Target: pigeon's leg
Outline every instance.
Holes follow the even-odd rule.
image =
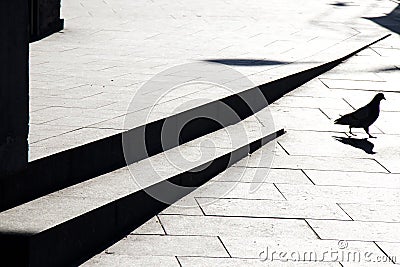
[[[352,131],[352,127],[350,125],[349,127],[349,133],[354,136],[356,136],[356,134],[352,133],[351,129]]]
[[[369,136],[369,138],[377,138],[373,136],[369,133],[369,127],[368,127],[364,128],[364,129]]]

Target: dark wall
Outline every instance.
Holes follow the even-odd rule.
[[[27,0],[29,3],[29,22],[30,40],[31,42],[39,40],[48,36],[63,29],[64,25],[64,21],[60,17],[60,0]]]
[[[27,141],[28,133],[28,113],[29,109],[28,102],[28,45],[29,41],[28,20],[28,1],[24,0],[15,0],[11,1],[0,1],[0,176],[7,173],[18,171],[26,167],[28,156],[28,145]]]

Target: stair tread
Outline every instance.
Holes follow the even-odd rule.
[[[131,165],[55,192],[0,213],[0,232],[7,232],[33,234],[38,233],[121,198],[161,181],[165,180],[185,171],[189,170],[261,138],[273,131],[268,109],[264,109],[259,112],[236,124],[211,133],[179,146],[132,164]],[[201,161],[185,161],[180,158],[179,162],[169,162],[169,158],[177,159],[180,153],[194,160],[199,156],[202,152]],[[140,178],[150,178],[147,180],[141,180],[140,185],[134,182],[132,175],[143,174]],[[218,147],[214,148],[208,145],[210,140],[217,141]],[[243,135],[237,135],[239,133],[248,135],[243,140]],[[233,135],[232,139],[229,134]],[[201,143],[201,151],[199,149]]]

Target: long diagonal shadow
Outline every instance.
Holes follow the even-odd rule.
[[[289,63],[290,62],[272,60],[256,59],[230,59],[226,58],[228,59],[208,59],[203,61],[214,63],[219,63],[227,65],[236,66],[262,66],[277,65],[281,65]]]
[[[362,18],[370,20],[378,24],[383,27],[384,27],[393,32],[400,34],[400,4],[388,14],[384,16],[378,17],[364,17]]]
[[[368,154],[373,154],[377,153],[373,151],[374,145],[373,143],[367,140],[367,138],[357,139],[358,138],[346,137],[348,138],[343,137],[333,136],[334,139],[344,144],[349,145],[362,150]]]

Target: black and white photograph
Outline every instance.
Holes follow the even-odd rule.
[[[210,0],[0,0],[0,266],[13,267],[81,266],[86,267],[263,267],[384,267],[400,265],[400,0]]]

